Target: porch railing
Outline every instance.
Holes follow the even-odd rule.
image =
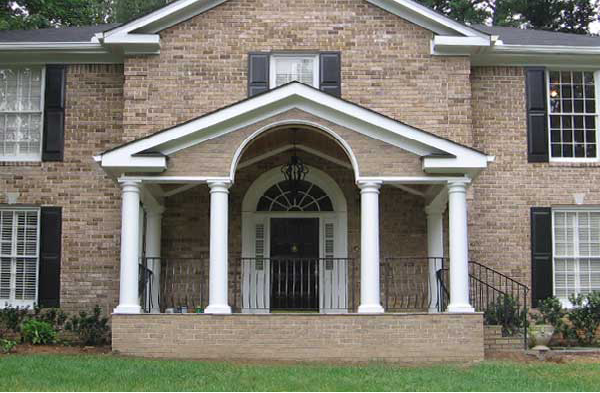
[[[471,305],[479,312],[484,312],[486,321],[503,325],[503,334],[519,334],[523,337],[525,349],[527,347],[527,330],[528,296],[529,288],[523,284],[511,278],[506,275],[477,262],[471,261],[469,265],[469,294]],[[445,265],[437,273],[440,294],[438,308],[440,312],[446,310],[449,300],[449,288],[448,269]]]
[[[390,257],[384,259],[381,264],[382,301],[385,311],[392,312],[423,311],[428,309],[432,301],[432,294],[438,292],[438,286],[430,282],[429,277],[429,269],[431,264],[440,268],[443,266],[443,258],[415,257]]]
[[[242,297],[233,296],[232,306],[238,311],[247,312],[300,311],[347,312],[355,307],[356,301],[356,260],[349,258],[239,258],[235,266],[241,269],[241,274],[233,274],[234,278],[239,276],[240,282],[233,282],[234,293],[240,287]]]

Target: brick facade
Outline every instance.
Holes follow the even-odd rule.
[[[514,336],[504,337],[502,334],[502,326],[494,325],[488,325],[483,327],[484,343],[485,352],[486,356],[500,352],[519,352],[524,350],[524,341],[523,337]]]
[[[23,163],[0,163],[0,205],[7,203],[5,192],[19,192],[18,205],[62,206],[63,210],[63,230],[61,273],[61,306],[68,310],[88,309],[98,304],[105,310],[112,310],[118,299],[120,219],[120,189],[93,160],[93,156],[102,150],[122,144],[123,88],[123,65],[73,65],[67,67],[67,85],[65,125],[65,156],[63,162]]]
[[[527,163],[527,141],[525,103],[525,86],[524,69],[517,67],[474,67],[472,73],[473,109],[473,125],[475,146],[496,157],[495,161],[480,176],[473,184],[474,194],[469,206],[470,258],[500,271],[529,286],[531,281],[530,208],[535,206],[544,207],[575,204],[575,193],[585,194],[584,205],[600,205],[600,163]]]
[[[308,361],[333,361],[362,362],[375,360],[406,363],[457,362],[482,361],[484,356],[482,314],[436,314],[335,315],[297,314],[232,315],[226,316],[185,314],[151,315],[113,315],[113,350],[127,355],[192,359]]]

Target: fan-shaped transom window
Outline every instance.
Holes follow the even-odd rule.
[[[297,190],[294,196],[289,181],[282,181],[274,185],[267,190],[260,199],[257,205],[257,211],[303,211],[307,212],[324,211],[330,212],[333,211],[333,205],[329,196],[318,186],[308,181],[303,180],[298,182]]]

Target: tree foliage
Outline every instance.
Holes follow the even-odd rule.
[[[469,24],[482,23],[498,26],[507,26],[522,27],[582,34],[588,34],[590,24],[599,20],[597,12],[600,0],[417,0],[440,13],[450,17],[460,22]],[[26,29],[50,27],[91,25],[114,22],[124,23],[167,4],[172,0],[0,0],[0,30],[11,29]]]
[[[590,34],[589,27],[591,23],[599,20],[597,10],[598,12],[599,0],[418,0],[423,4],[439,12],[463,23],[484,23],[496,26],[508,26],[519,27],[584,34]]]

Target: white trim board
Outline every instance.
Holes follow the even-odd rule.
[[[98,34],[99,39],[115,36],[121,36],[133,33],[157,33],[164,29],[175,25],[218,6],[228,0],[179,0],[117,28]],[[365,0],[370,3],[395,15],[438,34],[488,38],[490,36],[453,20],[411,0]]]
[[[485,169],[490,158],[481,152],[415,128],[331,95],[297,82],[293,82],[204,116],[148,137],[137,140],[101,154],[99,158],[102,167],[108,170],[120,170],[131,173],[133,168],[145,167],[147,171],[163,171],[166,167],[166,157],[133,157],[139,153],[150,150],[168,155],[207,140],[213,139],[293,109],[298,109],[325,120],[423,157],[423,168],[429,172],[452,173]],[[357,161],[349,145],[333,131],[322,125],[304,120],[289,119],[267,125],[256,132],[242,143],[235,155],[231,166],[230,179],[234,180],[235,170],[244,147],[254,138],[269,129],[286,124],[303,124],[318,128],[328,134],[342,146],[348,155],[354,169],[356,178],[360,177]],[[440,154],[450,155],[446,158],[432,157]]]

